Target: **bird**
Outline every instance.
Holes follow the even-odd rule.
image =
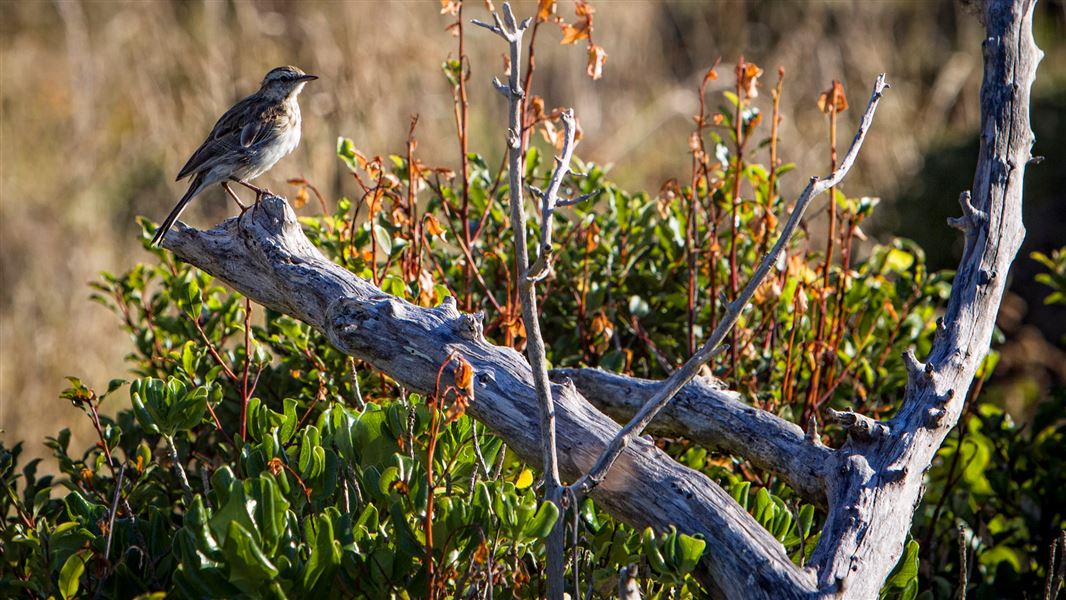
[[[179,172],[176,181],[192,176],[189,187],[181,199],[156,231],[150,245],[157,246],[192,199],[214,184],[220,183],[227,193],[241,208],[242,215],[247,208],[227,184],[234,182],[255,191],[257,204],[267,191],[248,182],[271,169],[278,161],[296,148],[301,138],[301,115],[297,98],[307,82],[319,78],[293,66],[282,66],[273,69],[266,74],[258,91],[238,102],[222,115],[204,141]]]

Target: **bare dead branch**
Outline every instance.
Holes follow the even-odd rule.
[[[744,288],[735,300],[729,305],[725,314],[705,343],[690,359],[662,383],[660,389],[619,433],[591,470],[572,486],[578,490],[586,491],[596,486],[600,482],[627,444],[635,437],[640,435],[647,426],[680,389],[697,375],[700,368],[720,350],[720,345],[734,325],[756,290],[768,274],[788,243],[809,203],[814,197],[835,186],[841,181],[853,165],[870,126],[879,101],[888,85],[884,74],[880,74],[875,82],[873,92],[852,144],[836,171],[824,178],[813,177],[799,198],[789,219],[770,252],[764,257]]]

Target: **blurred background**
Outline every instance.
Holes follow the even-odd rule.
[[[418,155],[428,166],[459,167],[451,87],[442,73],[441,62],[457,56],[457,39],[445,28],[455,20],[436,1],[295,3],[207,1],[178,2],[1,2],[0,9],[0,426],[7,444],[26,439],[29,455],[44,455],[42,437],[68,425],[83,444],[89,423],[57,396],[69,374],[99,387],[123,372],[128,340],[110,313],[88,300],[88,284],[103,270],[121,271],[146,258],[135,216],[161,220],[186,188],[172,179],[226,107],[253,91],[269,68],[291,63],[321,77],[302,94],[303,140],[298,150],[258,181],[278,193],[291,194],[288,178],[304,177],[320,188],[329,204],[355,191],[334,151],[338,134],[350,137],[368,155],[403,152],[411,115],[418,114]],[[983,28],[974,8],[958,2],[662,2],[595,0],[594,41],[609,53],[602,80],[587,77],[585,45],[560,46],[561,30],[549,23],[539,29],[535,89],[549,107],[573,105],[585,134],[577,152],[582,158],[612,165],[611,177],[625,187],[656,192],[665,180],[689,174],[688,139],[702,75],[719,56],[723,62],[707,96],[712,113],[733,81],[732,66],[740,55],[766,69],[757,106],[767,112],[779,65],[785,69],[780,155],[798,168],[782,182],[792,195],[809,176],[827,171],[826,122],[815,101],[834,79],[842,80],[853,108],[841,115],[840,143],[845,146],[878,72],[887,72],[893,88],[880,108],[873,132],[844,187],[849,195],[882,197],[878,219],[866,229],[870,237],[897,235],[914,238],[926,249],[934,269],[956,265],[961,240],[943,219],[958,212],[957,195],[969,186],[976,161]],[[1000,321],[1006,340],[992,393],[1021,420],[1050,388],[1066,383],[1066,315],[1041,304],[1047,290],[1032,280],[1040,268],[1027,254],[1066,245],[1066,67],[1066,10],[1061,0],[1038,3],[1036,41],[1046,52],[1033,93],[1036,154],[1046,159],[1027,171],[1026,220],[1029,232]],[[470,57],[471,149],[498,165],[503,151],[503,104],[488,82],[504,69],[500,40],[468,26],[465,48]],[[206,228],[234,212],[220,190],[201,195],[182,220]],[[488,18],[482,2],[468,2],[463,17]],[[559,1],[558,15],[575,22],[573,2]],[[536,2],[517,2],[516,13],[532,16]]]

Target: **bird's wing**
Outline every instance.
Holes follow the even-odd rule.
[[[221,156],[242,146],[246,139],[251,140],[259,136],[252,130],[250,137],[245,133],[246,129],[258,130],[261,120],[253,107],[260,101],[255,94],[240,101],[232,107],[217,121],[208,137],[192,155],[177,176],[177,181],[195,172],[202,170]]]

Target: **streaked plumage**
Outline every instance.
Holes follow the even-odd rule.
[[[239,205],[244,206],[227,184],[232,180],[256,191],[258,201],[262,190],[248,183],[271,168],[275,163],[296,148],[300,140],[301,116],[297,98],[307,81],[318,78],[290,65],[273,69],[265,77],[258,92],[234,104],[217,122],[208,137],[193,154],[177,176],[177,181],[192,175],[190,187],[156,232],[151,244],[158,244],[173,225],[190,200],[210,186],[219,183]]]

